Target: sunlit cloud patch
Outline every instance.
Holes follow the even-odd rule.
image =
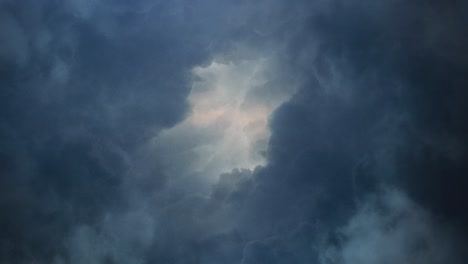
[[[166,154],[162,158],[169,175],[184,175],[194,172],[212,180],[216,180],[219,174],[230,171],[235,168],[253,169],[257,166],[264,166],[267,162],[266,156],[269,138],[271,133],[268,126],[268,121],[270,116],[276,108],[290,97],[292,92],[275,93],[273,84],[269,82],[268,77],[271,70],[268,59],[260,59],[226,63],[214,61],[206,67],[198,66],[193,68],[192,72],[194,81],[188,99],[191,109],[185,120],[173,127],[162,132],[155,140],[156,148],[165,150],[160,152]]]

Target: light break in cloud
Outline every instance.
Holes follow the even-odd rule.
[[[164,153],[162,159],[168,175],[187,175],[193,172],[201,175],[214,182],[221,173],[228,172],[235,168],[253,169],[257,166],[266,164],[267,160],[266,156],[268,141],[271,133],[268,126],[268,120],[273,111],[290,97],[293,89],[285,89],[279,90],[268,78],[271,74],[272,69],[267,58],[247,61],[222,63],[215,60],[207,67],[197,66],[192,71],[194,79],[191,91],[188,99],[191,109],[186,119],[177,125],[160,133],[155,140],[159,153]]]

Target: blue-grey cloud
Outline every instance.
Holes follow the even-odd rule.
[[[465,211],[467,126],[464,120],[468,110],[464,104],[467,68],[465,22],[466,5],[460,1],[445,2],[388,0],[376,3],[369,1],[228,1],[121,1],[117,0],[19,1],[0,0],[0,189],[0,263],[250,263],[466,263],[466,225],[468,217]]]

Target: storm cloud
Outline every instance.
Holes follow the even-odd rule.
[[[465,27],[468,7],[463,1],[302,1],[200,1],[115,0],[19,1],[2,0],[0,10],[0,263],[170,263],[243,263],[310,263],[325,264],[410,263],[467,263],[468,214],[464,211],[468,189],[467,122],[468,41]]]

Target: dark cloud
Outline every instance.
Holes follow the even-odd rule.
[[[365,204],[361,205],[357,212],[344,227],[340,229],[337,235],[339,239],[338,245],[332,245],[321,252],[321,263],[443,263],[463,263],[463,251],[460,247],[461,241],[457,234],[453,234],[450,229],[440,223],[436,223],[432,215],[419,207],[402,194],[394,190],[385,190],[376,197],[370,198]]]
[[[284,1],[166,1],[70,0],[66,1],[0,1],[0,263],[245,263],[466,263],[467,214],[464,209],[467,180],[467,126],[464,120],[468,110],[464,103],[467,71],[465,19],[466,5],[461,0],[438,3],[431,1],[302,1],[291,3]],[[212,124],[213,134],[183,127],[194,111],[189,98],[192,84],[205,82],[206,87],[216,88],[216,80],[228,91],[249,82],[247,95],[238,95],[247,112],[259,105],[274,105],[275,110],[268,118],[268,150],[261,154],[268,162],[255,168],[230,168],[218,177],[207,180],[208,172],[191,165],[205,162],[206,151],[195,151],[192,156],[177,147],[186,143],[193,149],[206,147],[213,135],[224,136],[220,123]],[[217,77],[219,72],[210,68],[213,62],[240,70]],[[170,141],[160,136],[182,125],[182,131]],[[215,168],[231,156],[214,151]],[[268,61],[260,81],[256,81],[259,61]],[[225,152],[242,144],[231,142],[223,147]],[[192,74],[196,67],[205,70],[205,75]]]

